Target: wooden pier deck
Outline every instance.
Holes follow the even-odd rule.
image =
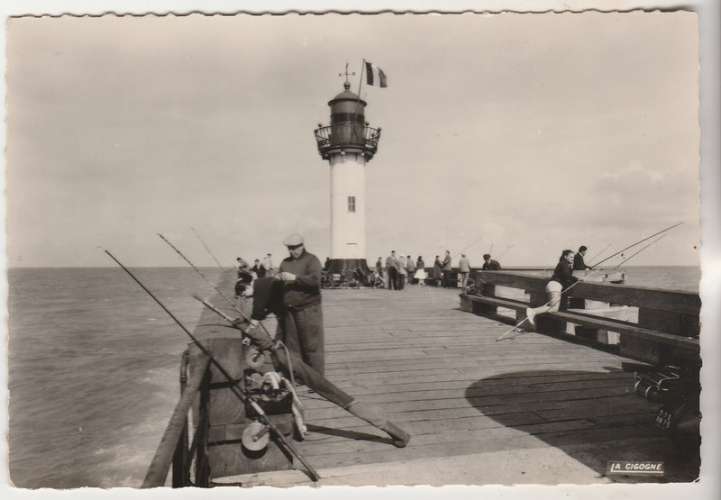
[[[323,477],[319,484],[366,485],[405,484],[540,484],[660,481],[693,481],[699,465],[682,461],[670,441],[652,426],[657,407],[633,393],[633,369],[638,363],[613,354],[548,336],[531,333],[497,343],[495,338],[508,329],[508,325],[459,310],[458,290],[411,286],[402,291],[363,289],[327,290],[323,292],[326,339],[326,377],[358,399],[378,406],[389,418],[413,435],[409,446],[401,450],[390,445],[384,434],[302,387],[301,392],[311,433],[297,446]],[[665,460],[666,477],[604,477],[607,460]],[[246,485],[290,486],[311,483],[302,472],[293,470],[261,473],[231,478]]]

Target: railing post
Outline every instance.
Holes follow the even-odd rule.
[[[472,278],[476,284],[477,293],[482,296],[493,297],[495,296],[495,285],[484,281],[481,272],[476,271],[471,273]],[[492,305],[485,304],[474,302],[472,305],[472,311],[474,314],[487,315],[497,315],[497,307]]]
[[[188,443],[188,420],[186,411],[185,422],[175,450],[172,466],[172,488],[178,488],[190,485],[190,470]],[[180,374],[180,392],[181,398],[187,386],[187,371],[189,354],[187,350],[181,355]]]
[[[639,359],[654,364],[662,364],[667,362],[670,357],[669,348],[647,340],[625,336],[621,336],[620,347],[620,354]],[[638,325],[641,327],[677,334],[681,334],[681,316],[676,313],[640,307],[638,311]]]
[[[209,408],[211,371],[209,367],[206,371],[203,383],[200,390],[199,417],[198,425],[196,431],[198,442],[196,450],[195,475],[195,482],[198,487],[209,487],[210,483],[210,474],[207,450],[209,423]]]

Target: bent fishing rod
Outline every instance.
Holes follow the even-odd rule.
[[[163,235],[160,233],[156,234],[177,253],[185,262],[189,264],[194,271],[210,286],[236,311],[242,314],[238,307],[215,285],[208,279],[202,271],[194,265],[190,259],[185,256],[180,250]]]
[[[606,261],[615,256],[653,237],[661,235],[660,237],[648,244],[620,263],[613,269],[617,270],[625,263],[665,237],[667,232],[683,223],[678,223],[643,239],[631,245],[599,262],[599,264]],[[505,339],[508,335],[512,333],[527,321],[528,321],[528,317],[526,317],[496,339],[497,342]],[[582,281],[578,280],[560,292],[562,296]],[[593,276],[600,273],[602,270],[596,270],[586,277]],[[549,305],[550,301],[544,303],[541,307]]]
[[[651,246],[655,245],[668,234],[664,234],[652,241],[630,256],[621,261],[613,270],[617,270],[624,264],[645,250]]]
[[[218,268],[222,271],[226,270],[212,252],[198,232],[197,232],[193,226],[189,227],[196,237],[201,243],[207,252],[216,263]]]
[[[640,240],[627,246],[611,255],[589,267],[592,269],[596,268],[601,264],[624,252],[629,249],[637,246],[642,243],[662,234],[667,232],[683,224],[683,222],[679,222]]]
[[[281,444],[301,462],[306,469],[306,472],[312,481],[318,481],[320,477],[316,470],[310,465],[295,447],[271,421],[262,408],[252,397],[245,394],[239,384],[213,355],[167,307],[123,264],[110,252],[106,249],[103,251],[114,261],[146,292],[181,329],[220,372],[229,382],[229,388],[242,404],[249,404],[251,408],[255,411],[259,419],[277,439]]]

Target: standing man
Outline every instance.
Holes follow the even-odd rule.
[[[469,260],[465,254],[461,254],[461,257],[458,264],[459,268],[459,272],[461,276],[461,289],[465,292],[469,274],[471,269]]]
[[[407,278],[407,267],[406,258],[401,255],[398,260],[399,266],[398,271],[399,281],[399,285],[398,289],[403,291]]]
[[[324,335],[320,288],[321,278],[321,264],[318,258],[305,250],[303,237],[296,233],[287,237],[283,242],[288,249],[290,255],[282,261],[275,279],[284,281],[284,300],[285,312],[279,322],[278,336],[289,349],[298,353],[304,362],[323,375],[324,371]]]
[[[450,287],[450,274],[452,270],[452,261],[450,251],[446,249],[446,253],[442,264],[443,278],[443,287]]]
[[[386,270],[388,277],[388,289],[394,290],[397,289],[398,279],[398,261],[396,255],[395,250],[391,250],[391,255],[387,257],[386,262]]]
[[[585,245],[579,247],[578,251],[575,255],[573,263],[573,270],[583,270],[592,269],[592,267],[585,264],[584,259],[587,249]]]
[[[406,258],[407,282],[409,285],[412,284],[414,277],[416,269],[416,267],[415,263],[410,255],[409,254]]]

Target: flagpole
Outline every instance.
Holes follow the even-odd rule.
[[[361,98],[361,93],[360,95],[361,89],[361,87],[363,79],[363,74],[365,66],[365,59],[362,59],[360,76],[358,90],[358,97]]]

